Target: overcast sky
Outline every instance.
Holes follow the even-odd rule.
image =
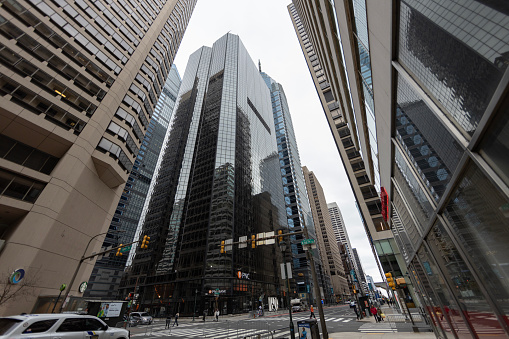
[[[202,46],[211,46],[215,41],[228,32],[238,35],[255,63],[261,60],[262,70],[282,85],[287,97],[297,140],[302,165],[313,171],[323,188],[328,203],[336,202],[341,210],[353,247],[357,248],[365,273],[372,276],[375,281],[382,281],[355,204],[355,200],[322,108],[290,18],[287,7],[291,0],[198,0],[175,60],[179,73],[183,76],[190,55]]]

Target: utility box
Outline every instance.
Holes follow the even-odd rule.
[[[297,322],[299,339],[303,338],[310,339],[320,339],[319,329],[318,324],[316,319],[308,319],[300,321]]]

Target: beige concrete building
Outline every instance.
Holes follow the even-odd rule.
[[[30,281],[33,285],[28,296],[0,306],[0,315],[51,311],[62,284],[68,284],[89,243],[87,255],[98,251],[102,242],[107,231],[126,180],[133,166],[158,98],[197,0],[174,0],[118,1],[10,0],[1,2],[0,15],[0,244],[0,281],[4,283],[7,276],[17,269],[24,270],[24,277],[19,284]],[[94,259],[83,265],[72,287],[68,309],[77,307],[78,285],[90,276]]]
[[[323,268],[326,274],[330,277],[335,297],[337,302],[345,301],[350,295],[349,286],[338,245],[332,224],[325,197],[322,187],[313,172],[308,170],[306,166],[302,166],[307,190],[309,195],[310,205],[315,226],[316,235]]]

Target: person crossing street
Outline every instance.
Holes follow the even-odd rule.
[[[313,318],[317,319],[316,318],[316,317],[314,313],[314,310],[313,305],[310,305],[310,319]]]

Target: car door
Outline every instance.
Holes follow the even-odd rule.
[[[70,318],[66,318],[58,327],[53,334],[52,339],[85,339],[84,337],[85,319],[81,317],[74,317]]]
[[[84,338],[87,339],[104,339],[107,337],[105,329],[107,328],[106,324],[99,320],[100,319],[92,318],[87,318],[89,317],[85,318],[85,325]]]

